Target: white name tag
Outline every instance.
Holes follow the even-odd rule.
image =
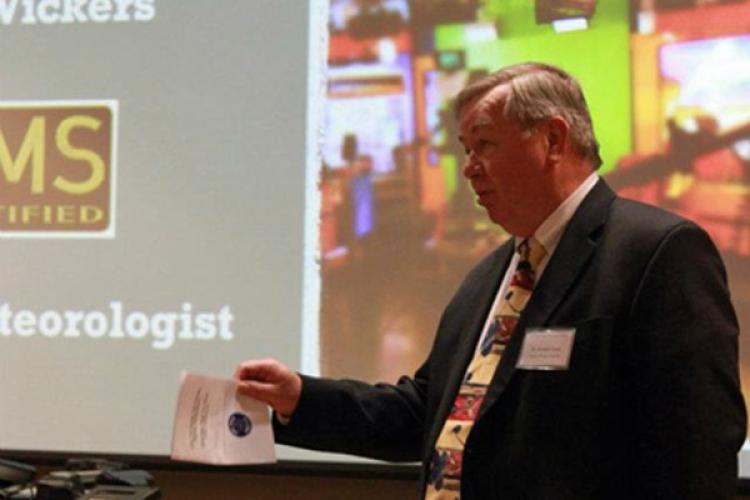
[[[567,370],[575,336],[575,328],[557,328],[541,329],[527,329],[524,337],[520,355],[516,366],[521,369],[536,370]]]

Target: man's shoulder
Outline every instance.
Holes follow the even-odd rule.
[[[664,235],[679,227],[695,229],[700,229],[694,222],[673,212],[654,206],[625,198],[617,197],[612,203],[607,223],[612,228],[622,235],[634,235],[643,237]]]
[[[668,210],[649,204],[630,199],[617,196],[612,203],[612,215],[633,218],[648,219],[650,223],[656,225],[671,226],[688,221],[688,219]]]
[[[640,259],[651,260],[655,255],[665,253],[670,255],[693,259],[697,255],[718,255],[715,244],[706,230],[693,221],[680,215],[658,207],[618,197],[613,201],[605,224],[598,236],[594,238],[604,254],[611,254],[615,259],[619,255],[626,255],[629,262]]]

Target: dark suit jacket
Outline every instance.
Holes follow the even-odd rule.
[[[745,435],[745,409],[738,382],[737,345],[738,326],[729,298],[723,264],[707,234],[695,224],[658,209],[616,197],[603,181],[599,181],[575,213],[524,311],[497,370],[465,448],[461,499],[731,499],[736,488],[737,454]],[[357,454],[389,460],[422,460],[424,487],[433,446],[449,410],[514,247],[508,241],[471,271],[443,314],[430,355],[412,378],[403,377],[396,385],[378,385],[304,377],[301,401],[288,426],[275,425],[277,441],[293,445]],[[535,326],[576,327],[575,341],[568,371],[529,371],[515,368],[525,330]]]

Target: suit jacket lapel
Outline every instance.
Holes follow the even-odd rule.
[[[518,322],[496,371],[478,416],[479,419],[498,398],[509,382],[513,374],[527,326],[544,326],[562,299],[569,294],[571,287],[596,250],[596,241],[593,235],[604,223],[608,215],[609,206],[616,196],[603,180],[599,181],[580,205],[567,226],[560,241]]]

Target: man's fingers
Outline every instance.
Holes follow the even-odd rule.
[[[291,399],[288,395],[284,394],[282,389],[279,385],[253,381],[238,382],[237,389],[239,393],[245,395],[262,402],[270,406],[277,412],[283,414],[290,414],[292,410],[296,407],[296,399]]]
[[[255,378],[254,376],[257,372],[257,367],[253,366],[248,366],[244,363],[235,369],[234,378],[239,381],[251,379]]]
[[[275,399],[273,397],[278,391],[275,385],[256,381],[242,381],[238,383],[238,392],[269,404],[271,399]]]
[[[256,387],[254,382],[248,382],[240,381],[237,386],[238,392],[244,395],[252,397],[258,399],[256,395],[258,391]]]
[[[275,361],[271,360],[254,360],[241,363],[235,371],[234,378],[239,381],[244,380],[260,380],[269,381],[274,379],[279,370]]]
[[[254,360],[242,362],[235,372],[234,377],[238,384],[238,392],[263,402],[273,407],[276,411],[289,416],[296,407],[300,397],[301,389],[301,378],[284,365],[272,359],[265,360]]]

